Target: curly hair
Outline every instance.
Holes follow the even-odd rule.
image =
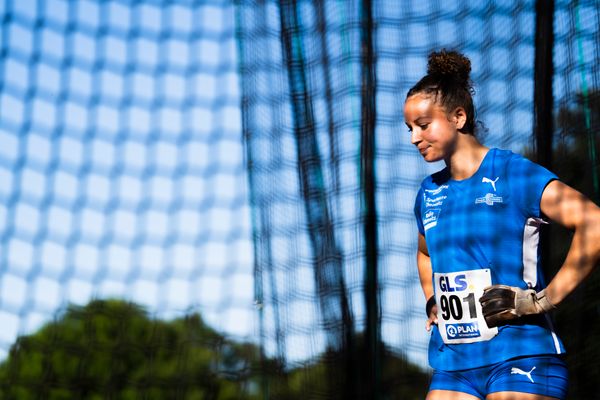
[[[442,106],[447,113],[451,112],[458,107],[464,108],[467,116],[467,121],[460,131],[464,133],[475,134],[476,121],[475,120],[475,110],[472,97],[474,93],[473,87],[470,79],[471,63],[467,57],[456,51],[449,51],[443,48],[441,51],[429,53],[428,60],[427,74],[408,91],[407,95],[407,99],[416,94],[422,94],[434,96],[435,101]]]

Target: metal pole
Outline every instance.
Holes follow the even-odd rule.
[[[365,358],[365,365],[368,369],[364,375],[366,381],[363,387],[365,397],[376,400],[381,398],[380,377],[381,350],[380,329],[380,313],[378,279],[378,259],[377,218],[375,197],[376,193],[375,159],[376,147],[375,137],[376,115],[376,65],[373,34],[374,28],[371,0],[364,0],[361,4],[361,87],[361,180],[363,195],[363,214],[365,249],[365,277],[364,290],[367,322],[366,326],[364,350]]]

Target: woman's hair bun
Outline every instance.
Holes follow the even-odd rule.
[[[438,52],[433,52],[429,54],[428,61],[428,65],[427,74],[437,76],[441,78],[453,78],[466,83],[469,82],[469,78],[471,70],[471,62],[466,56],[456,51],[449,51],[445,49]]]

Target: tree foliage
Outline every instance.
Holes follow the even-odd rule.
[[[8,358],[0,367],[0,397],[10,399],[71,399],[75,398],[96,399],[168,399],[172,398],[199,399],[220,399],[257,398],[258,391],[252,377],[259,359],[257,350],[253,345],[235,343],[226,339],[203,323],[202,319],[196,314],[169,322],[150,319],[142,308],[134,304],[113,300],[106,301],[96,300],[84,307],[70,307],[60,319],[45,326],[35,334],[19,338],[12,347]]]
[[[261,356],[259,346],[249,343],[239,343],[226,338],[205,324],[198,313],[170,321],[152,320],[140,305],[117,300],[96,300],[83,307],[70,306],[57,320],[47,324],[34,334],[20,337],[12,347],[8,357],[0,366],[0,399],[7,399],[197,399],[282,399],[339,398],[331,381],[331,371],[335,371],[343,357],[330,350],[316,359],[287,370],[279,362]],[[385,398],[422,399],[429,379],[419,368],[409,364],[401,357],[386,350],[383,360]]]

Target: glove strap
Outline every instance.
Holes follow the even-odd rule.
[[[554,310],[556,307],[550,301],[548,297],[545,292],[545,289],[542,290],[536,294],[536,297],[538,305],[542,308],[544,312],[548,312]]]

